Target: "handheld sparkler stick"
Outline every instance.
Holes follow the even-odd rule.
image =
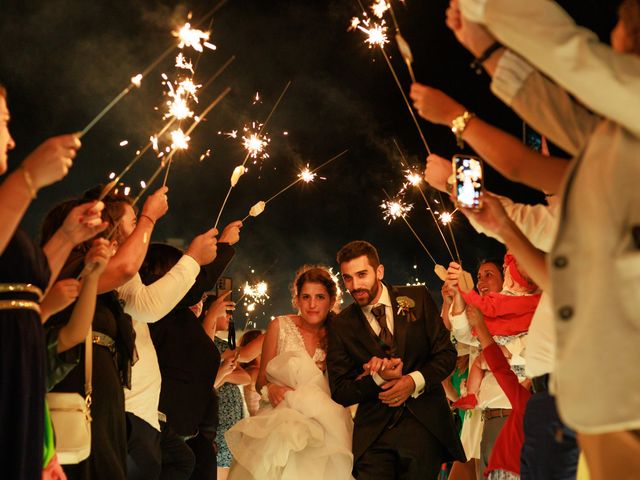
[[[402,218],[406,225],[412,233],[434,265],[434,269],[439,265],[431,253],[415,230],[406,218],[407,212],[410,208],[396,208],[395,211],[389,214],[393,218]],[[392,199],[389,195],[385,189],[383,189],[383,192],[387,198],[391,207],[395,206],[397,202],[394,203]],[[438,270],[435,270],[439,277]]]
[[[435,216],[434,210],[431,205],[420,185],[422,179],[420,176],[420,181],[409,181],[413,186],[417,187],[426,206],[428,211],[429,211],[439,233],[453,261],[454,258],[452,251],[441,228],[437,218]],[[401,157],[401,161],[408,170],[410,167],[403,152],[400,147],[395,137],[393,140],[396,147]],[[459,254],[457,257],[459,262],[460,262]],[[457,247],[456,252],[457,254]]]
[[[146,145],[125,167],[114,179],[107,184],[100,195],[99,200],[103,200],[120,181],[124,176],[144,155],[154,144],[153,139],[146,144]],[[210,86],[212,82],[216,80],[237,57],[233,54],[205,83],[201,88],[203,90]],[[151,137],[156,139],[159,138],[173,125],[176,120],[176,117],[172,117],[163,127],[159,132]]]
[[[131,204],[132,207],[136,205],[165,167],[168,161],[175,153],[179,148],[174,147],[166,158],[147,181],[144,187],[134,199]],[[195,129],[212,109],[231,91],[231,87],[226,87],[203,111],[198,118],[194,121],[185,134],[188,135]],[[84,276],[95,268],[95,264],[85,265],[84,268],[77,278],[79,280]],[[105,238],[110,240],[118,228],[120,221],[116,222],[108,233]]]
[[[413,110],[403,89],[402,85],[390,60],[387,54],[382,45],[379,45],[380,50],[382,53],[396,83],[409,112],[427,152],[430,156],[431,151],[423,132],[420,126]]]
[[[177,47],[174,45],[168,48],[158,57],[141,73],[131,78],[130,84],[126,87],[99,112],[78,134],[78,138],[81,139],[118,103],[126,96],[129,94],[134,87],[140,87],[142,80],[162,61]],[[200,25],[209,19],[223,6],[227,3],[227,0],[221,0],[203,17],[198,25]]]
[[[191,125],[183,135],[187,138],[200,123],[205,119],[207,114],[231,91],[231,87],[226,87],[205,109]],[[165,167],[176,152],[182,148],[174,147],[151,177],[146,181],[146,185],[134,200],[134,206],[149,188],[151,184]]]
[[[267,204],[300,182],[303,181],[307,183],[311,182],[315,177],[315,172],[332,162],[346,154],[349,150],[345,150],[332,157],[314,169],[310,171],[307,169],[297,176],[298,178],[276,193],[266,200],[257,202],[251,209],[248,215],[246,215],[242,220],[243,223],[250,217],[255,217],[261,214],[264,210]]]
[[[242,174],[244,173],[246,164],[252,153],[249,148],[240,167],[241,174],[240,172],[234,183],[233,178],[217,215],[214,228],[217,228],[219,222],[223,211],[230,196],[232,190]],[[267,125],[289,88],[292,82],[288,81],[280,95],[260,128],[256,138],[260,139]],[[237,166],[233,173],[239,168]]]

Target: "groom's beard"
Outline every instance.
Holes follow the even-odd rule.
[[[379,290],[379,283],[377,279],[371,289],[360,288],[349,292],[352,296],[361,308],[362,307],[369,305],[377,295]],[[354,296],[358,293],[366,293],[366,297],[365,295],[359,297]]]

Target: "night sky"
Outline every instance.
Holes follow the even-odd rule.
[[[327,179],[298,185],[267,206],[263,214],[246,222],[229,273],[236,286],[259,279],[269,281],[271,301],[259,309],[258,326],[263,326],[270,315],[290,312],[288,289],[296,269],[307,262],[335,266],[335,252],[349,240],[365,239],[377,245],[391,283],[424,282],[438,299],[440,284],[425,253],[401,220],[388,225],[381,215],[382,190],[397,193],[404,177],[393,139],[397,140],[411,164],[424,168],[425,150],[380,52],[366,47],[361,32],[346,32],[351,17],[361,12],[355,0],[229,0],[212,19],[212,41],[218,48],[200,55],[194,79],[203,84],[231,55],[237,58],[212,85],[200,93],[196,114],[228,85],[233,90],[194,132],[188,153],[177,155],[168,179],[170,211],[157,225],[153,240],[189,239],[212,226],[229,184],[230,173],[245,157],[240,143],[221,134],[265,118],[286,82],[293,83],[269,124],[269,158],[250,168],[232,193],[221,224],[244,217],[255,202],[266,199],[292,181],[302,167],[317,165],[346,148],[350,152],[318,173]],[[193,11],[193,25],[218,2],[35,0],[1,0],[0,5],[0,82],[7,86],[12,117],[11,129],[18,146],[9,156],[12,168],[48,136],[80,130],[130,81],[175,41],[170,32]],[[106,180],[110,171],[118,172],[162,125],[162,98],[161,71],[173,76],[175,52],[146,78],[140,89],[132,92],[86,136],[72,171],[63,181],[40,192],[25,218],[23,225],[36,236],[43,216],[54,204]],[[443,23],[447,0],[406,0],[406,5],[394,3],[400,26],[413,51],[418,81],[442,89],[483,118],[521,137],[523,122],[489,93],[489,77],[477,75],[467,67],[471,59]],[[478,258],[500,254],[500,245],[472,231],[464,218],[456,213],[454,230],[465,268],[474,272]],[[560,1],[580,23],[596,30],[605,40],[615,20],[613,2],[604,0]],[[406,200],[415,204],[409,219],[440,264],[448,264],[449,255],[418,195],[410,194]],[[543,196],[521,185],[512,184],[487,167],[486,188],[529,203],[540,202]],[[432,151],[448,158],[459,150],[448,128],[420,122]],[[123,180],[137,192],[139,181],[149,177],[159,162],[149,154]],[[407,91],[411,81],[393,42],[386,48]],[[200,154],[211,148],[211,156],[199,162]],[[257,91],[261,101],[253,103]]]

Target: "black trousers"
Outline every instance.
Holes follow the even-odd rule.
[[[375,441],[356,462],[354,466],[354,476],[359,480],[436,480],[442,464],[445,451],[444,447],[438,439],[425,428],[409,411],[406,410],[392,428],[386,427]]]
[[[127,480],[188,480],[193,470],[195,461],[193,453],[181,438],[176,435],[167,424],[161,422],[161,433],[148,423],[130,412],[126,412],[128,437],[127,446]]]

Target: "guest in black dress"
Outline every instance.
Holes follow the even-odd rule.
[[[80,209],[76,210],[75,223],[66,225],[65,235],[55,237],[49,251],[41,249],[18,227],[23,215],[39,189],[58,181],[66,175],[80,143],[75,135],[66,135],[49,139],[28,156],[20,166],[6,178],[0,187],[0,417],[2,421],[0,432],[0,462],[3,478],[36,480],[41,478],[44,461],[51,460],[51,451],[43,459],[45,423],[45,354],[44,337],[40,319],[39,302],[51,279],[56,277],[62,264],[75,244],[94,235],[97,230],[87,224],[96,218],[85,205],[81,213],[85,215],[85,222],[80,222]],[[0,176],[7,172],[7,153],[16,146],[8,130],[9,116],[6,90],[0,84]]]
[[[190,307],[199,305],[205,293],[213,288],[235,253],[229,244],[219,242],[216,260],[210,264],[203,267],[194,285],[181,302],[167,316],[150,326],[151,335],[157,354],[162,376],[162,385],[159,408],[166,415],[168,425],[185,440],[196,456],[196,465],[191,479],[216,479],[216,464],[214,442],[217,423],[217,398],[213,387],[220,360],[220,356],[213,342],[204,329],[196,313]],[[152,244],[140,272],[143,282],[148,285],[166,273],[182,256],[182,252],[168,245]]]

